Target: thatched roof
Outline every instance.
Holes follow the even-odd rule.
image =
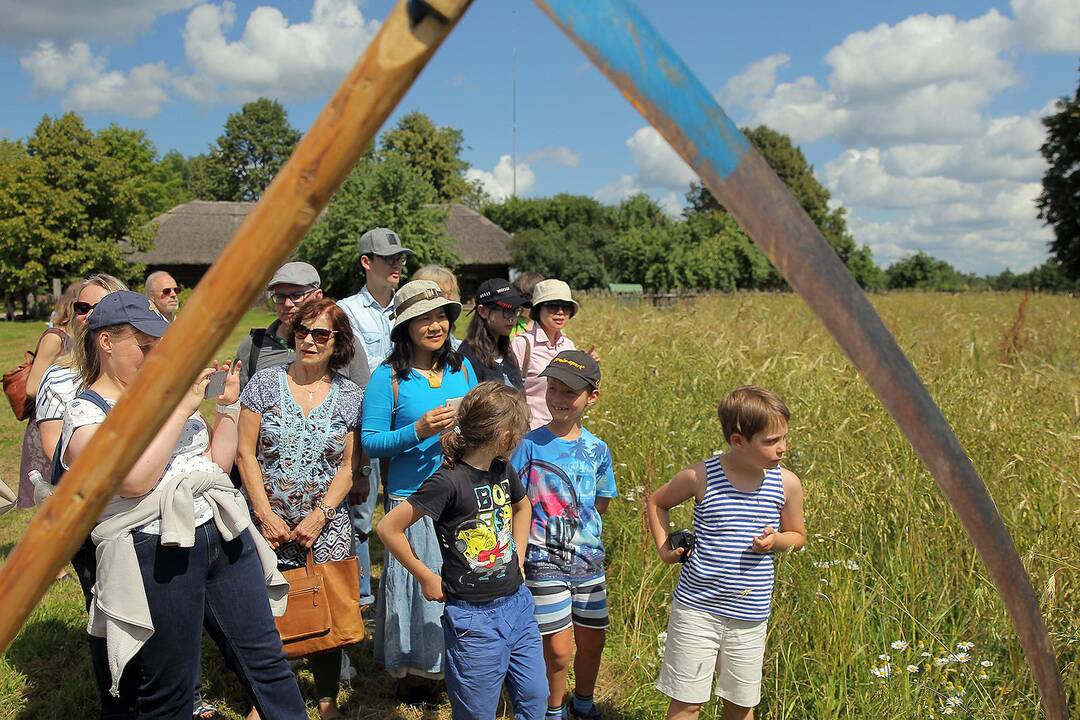
[[[191,201],[158,216],[153,220],[159,225],[153,250],[131,254],[131,260],[151,267],[179,265],[210,265],[222,251],[255,204],[248,202],[225,202]],[[459,204],[452,204],[449,209],[446,228],[447,235],[455,241],[456,252],[462,265],[511,265],[511,256],[508,243],[511,235],[479,213]]]

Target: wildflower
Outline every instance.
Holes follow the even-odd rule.
[[[974,647],[974,643],[970,642],[958,642],[955,649],[966,652],[970,650]]]
[[[932,657],[931,653],[927,651],[922,651],[924,652],[920,653],[920,657],[927,658]]]
[[[984,668],[989,668],[993,666],[993,662],[989,660],[984,660],[980,661],[979,665]]]
[[[980,672],[977,677],[981,680],[986,680],[990,677],[984,672]]]
[[[948,657],[942,657],[933,659],[933,664],[938,668],[946,666],[952,662]]]
[[[916,674],[920,672],[919,666],[911,664],[906,666],[907,673],[912,674]]]
[[[886,662],[890,661],[891,657],[887,654],[880,654],[877,659]]]
[[[959,663],[965,663],[969,662],[970,658],[969,654],[965,652],[961,652],[954,655],[955,661]]]
[[[884,679],[890,677],[892,672],[892,666],[887,663],[879,667],[875,666],[870,669],[871,674],[878,678]]]
[[[896,640],[891,643],[890,647],[894,650],[901,651],[907,649],[908,645],[907,641],[900,640]]]
[[[941,709],[941,713],[945,715],[950,715],[954,714],[954,711],[952,707],[946,706]]]
[[[957,696],[953,696],[946,699],[946,703],[948,706],[955,707],[962,705],[962,699]]]
[[[661,631],[657,636],[657,652],[660,657],[663,658],[665,652],[668,633],[665,631]]]

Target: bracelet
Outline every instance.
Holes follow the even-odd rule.
[[[219,414],[228,416],[233,418],[237,418],[240,412],[240,403],[238,401],[229,405],[215,404],[215,411]]]

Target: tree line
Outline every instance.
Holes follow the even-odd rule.
[[[447,204],[460,201],[514,234],[511,247],[515,267],[561,278],[581,289],[600,288],[612,282],[638,283],[651,290],[780,290],[787,287],[773,266],[730,215],[700,184],[692,184],[682,216],[672,217],[653,199],[641,193],[612,206],[586,196],[565,194],[542,198],[512,198],[495,203],[477,183],[465,180],[464,137],[460,130],[438,126],[420,111],[404,115],[368,149],[296,253],[321,269],[329,294],[353,292],[358,236],[376,224],[393,227],[408,238],[421,263],[455,264],[453,244],[445,235]],[[151,218],[189,200],[256,201],[302,137],[279,102],[261,97],[228,116],[221,135],[203,153],[187,157],[173,150],[162,155],[144,131],[111,125],[94,133],[76,113],[44,117],[26,140],[0,139],[0,281],[10,313],[14,303],[47,291],[53,277],[66,282],[99,270],[136,282],[146,270],[128,260],[129,252],[151,249],[156,231]],[[861,286],[869,290],[918,289],[951,291],[1030,288],[1051,291],[1080,291],[1080,163],[1080,86],[1075,97],[1060,99],[1057,113],[1043,120],[1049,135],[1042,151],[1049,165],[1039,206],[1040,215],[1056,230],[1049,261],[1027,272],[979,276],[959,272],[945,261],[917,252],[883,269],[875,264],[868,246],[858,246],[847,226],[844,207],[830,207],[830,193],[815,177],[801,150],[786,136],[762,125],[743,131],[790,190]]]

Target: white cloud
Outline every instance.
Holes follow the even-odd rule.
[[[1011,5],[1016,21],[1016,32],[1021,42],[1029,49],[1046,52],[1080,52],[1080,4],[1073,0],[1011,0]]]
[[[84,40],[111,37],[130,38],[150,27],[158,16],[184,9],[196,4],[197,0],[0,0],[0,16],[5,19],[0,25],[0,40],[3,44],[23,46],[45,40],[64,43],[77,39]]]
[[[183,34],[186,56],[196,74],[178,79],[177,89],[192,99],[207,102],[223,97],[245,101],[264,95],[284,99],[301,99],[321,95],[338,86],[377,31],[380,23],[375,20],[366,21],[356,0],[314,0],[309,21],[291,24],[279,9],[266,6],[257,7],[247,18],[242,35],[238,40],[230,41],[225,35],[237,22],[235,3],[202,4],[189,13]]]
[[[510,155],[502,155],[492,171],[487,171],[476,168],[470,168],[464,173],[467,181],[478,181],[483,189],[496,201],[502,201],[514,195],[514,164]],[[517,171],[516,184],[517,196],[526,195],[535,183],[535,175],[527,163],[518,162],[516,166]]]
[[[594,199],[606,204],[616,204],[628,198],[645,191],[638,185],[638,178],[633,175],[623,175],[615,181],[596,190],[593,195]]]
[[[580,163],[580,156],[568,147],[564,146],[552,146],[529,153],[523,160],[526,163],[533,163],[547,160],[566,167],[577,167]]]
[[[166,88],[169,79],[169,72],[163,63],[146,64],[138,66],[126,73],[116,70],[108,71],[106,58],[94,55],[88,44],[81,42],[73,43],[66,52],[61,52],[50,42],[41,42],[37,48],[20,60],[22,67],[31,76],[36,92],[64,92],[62,103],[64,108],[82,112],[99,111],[111,112],[134,117],[149,117],[157,114],[163,104],[170,100]]]
[[[773,89],[776,83],[776,73],[780,68],[789,64],[791,58],[786,54],[781,53],[768,56],[750,65],[744,72],[729,79],[722,90],[717,95],[717,99],[722,106],[735,105],[741,106],[746,102],[754,98],[763,96]]]
[[[625,143],[630,150],[638,170],[638,183],[644,188],[662,188],[674,190],[685,190],[691,181],[697,180],[697,176],[683,160],[675,152],[654,127],[648,126],[638,129]]]

